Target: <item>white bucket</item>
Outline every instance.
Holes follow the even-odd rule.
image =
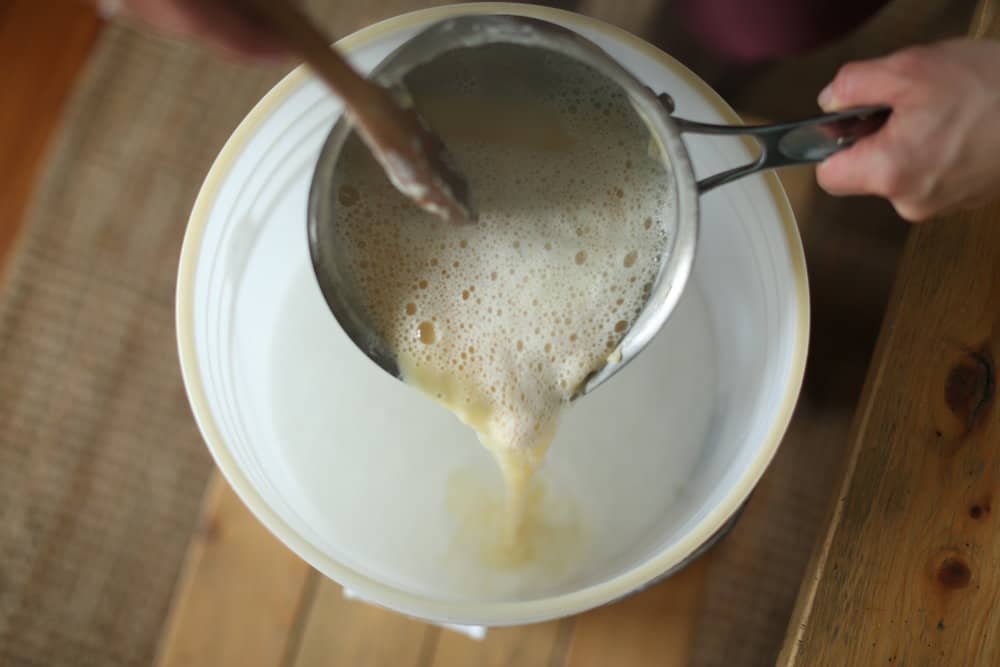
[[[518,624],[573,614],[624,596],[685,563],[735,515],[768,465],[790,420],[804,370],[809,320],[805,266],[793,216],[774,174],[750,177],[703,196],[698,257],[685,295],[666,326],[642,356],[593,394],[568,408],[543,473],[552,510],[574,522],[579,540],[571,551],[517,571],[497,571],[481,563],[458,539],[460,515],[476,497],[448,498],[463,487],[501,494],[500,473],[473,433],[431,400],[381,371],[350,342],[327,309],[311,271],[306,238],[306,199],[314,162],[341,105],[301,68],[271,90],[234,133],[209,173],[192,213],[182,253],[177,296],[178,337],[183,374],[195,416],[219,468],[252,512],[281,540],[314,567],[372,602],[433,621],[480,625]],[[426,24],[463,13],[502,13],[532,16],[564,25],[594,41],[657,92],[669,91],[682,117],[711,122],[738,123],[735,113],[704,83],[670,57],[622,30],[573,13],[519,4],[473,4],[419,11],[376,24],[339,42],[358,68],[367,72],[400,43]],[[741,141],[687,137],[697,174],[715,173],[751,158]]]

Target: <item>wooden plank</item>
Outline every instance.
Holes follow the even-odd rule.
[[[297,653],[289,663],[297,667],[329,667],[343,665],[358,667],[419,667],[428,664],[433,653],[441,630],[437,627],[361,601],[346,598],[341,587],[331,580],[321,579],[315,601],[308,613],[303,636]]]
[[[59,120],[77,74],[83,65],[99,31],[99,22],[92,8],[84,3],[68,0],[41,3],[36,0],[5,0],[0,6],[0,84],[4,102],[0,107],[0,242],[0,269],[13,242],[32,193],[46,149]]]
[[[779,665],[875,664],[1000,665],[1000,629],[993,613],[1000,599],[1000,541],[992,511],[1000,477],[1000,410],[996,406],[996,360],[1000,355],[1000,203],[977,211],[958,214],[917,229],[910,235],[858,413],[841,488],[799,597],[779,660]],[[983,0],[971,34],[989,38],[1000,38],[1000,0]]]
[[[311,601],[318,575],[267,531],[250,513],[222,478],[216,472],[205,497],[201,524],[192,542],[163,637],[157,662],[160,667],[188,667],[228,665],[277,667],[294,647],[296,624]]]
[[[571,618],[558,621],[522,626],[489,629],[484,639],[477,640],[455,632],[447,631],[441,632],[431,667],[459,667],[465,665],[481,667],[505,667],[509,665],[556,666],[564,664],[566,651],[575,621]]]
[[[706,555],[667,581],[617,603],[600,608],[577,617],[566,667],[603,667],[609,665],[644,665],[653,664],[663,667],[683,667],[691,664],[692,641],[711,555]]]

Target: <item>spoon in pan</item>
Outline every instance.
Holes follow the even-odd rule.
[[[468,185],[456,168],[443,143],[427,126],[413,109],[403,107],[382,87],[360,76],[331,45],[322,32],[294,4],[280,0],[244,0],[247,10],[276,31],[288,49],[298,54],[342,100],[350,121],[396,188],[422,208],[446,221],[458,224],[475,220],[476,213],[470,202]]]

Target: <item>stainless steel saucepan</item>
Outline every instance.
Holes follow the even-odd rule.
[[[469,50],[503,44],[537,52],[539,59],[551,51],[588,66],[625,92],[660,150],[673,199],[665,221],[669,240],[650,299],[605,366],[595,371],[579,389],[577,395],[588,394],[637,356],[666,322],[682,294],[692,268],[699,233],[699,195],[728,182],[767,169],[790,165],[818,162],[880,128],[891,110],[883,107],[857,108],[789,123],[758,126],[727,126],[702,123],[673,116],[674,104],[667,91],[653,91],[592,42],[566,28],[534,18],[505,15],[473,15],[449,19],[428,27],[398,48],[374,70],[372,77],[398,94],[418,101],[421,93],[406,76],[421,66],[441,58],[459,59]],[[392,352],[367,323],[353,297],[338,258],[336,236],[336,198],[331,185],[343,144],[352,130],[345,118],[335,124],[321,152],[311,186],[308,220],[309,245],[315,273],[325,298],[345,332],[381,367],[398,378],[400,372]],[[683,134],[743,135],[755,138],[761,150],[755,161],[697,180],[683,138]],[[446,135],[446,128],[434,128],[439,134]]]

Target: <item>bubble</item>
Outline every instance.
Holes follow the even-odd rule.
[[[418,336],[420,341],[426,345],[430,345],[436,342],[436,331],[432,322],[425,320],[418,325]]]
[[[360,199],[360,194],[355,186],[344,184],[338,190],[338,202],[343,206],[350,207],[358,203]]]

